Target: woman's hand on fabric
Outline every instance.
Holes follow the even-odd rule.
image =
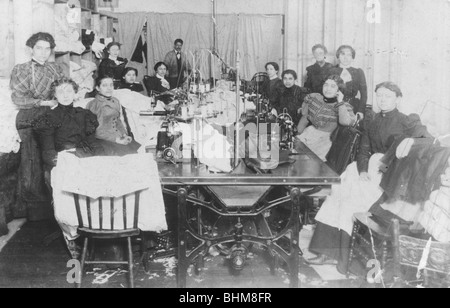
[[[40,104],[41,107],[48,107],[53,108],[57,106],[58,104],[59,103],[55,100],[50,100],[52,101],[41,101]]]
[[[414,139],[410,138],[406,139],[397,147],[396,155],[398,159],[401,159],[407,157],[409,154],[413,145],[414,145]]]
[[[364,172],[360,173],[360,180],[366,182],[372,181],[371,180],[371,178],[368,172]]]

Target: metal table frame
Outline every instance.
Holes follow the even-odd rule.
[[[290,165],[281,166],[272,172],[272,174],[258,175],[253,174],[243,166],[242,173],[221,175],[213,175],[208,173],[205,167],[197,168],[192,165],[177,165],[159,164],[160,176],[163,187],[163,193],[178,197],[178,264],[177,287],[186,288],[187,268],[199,258],[203,258],[211,247],[226,243],[254,243],[266,246],[272,257],[279,256],[286,261],[290,272],[290,288],[298,288],[299,258],[299,236],[302,226],[299,216],[301,202],[303,195],[301,188],[307,189],[325,187],[329,187],[340,182],[340,177],[329,168],[314,154],[305,145],[301,144],[296,148],[299,152],[296,162]],[[189,202],[201,209],[207,209],[223,217],[251,217],[260,221],[264,212],[289,201],[293,202],[289,221],[284,229],[277,234],[267,237],[258,237],[241,232],[228,236],[215,238],[198,233],[189,225],[186,208]],[[264,200],[270,190],[264,195],[251,207],[229,207],[207,186],[268,186],[272,187],[280,186],[285,187],[291,192],[288,196],[269,202]],[[213,200],[207,203],[189,194],[190,190],[197,187],[203,187]],[[290,252],[286,251],[277,244],[277,240],[289,234],[290,241]],[[201,243],[191,251],[187,251],[188,234]],[[314,169],[321,169],[316,172],[307,169],[312,164]],[[271,264],[271,270],[273,274],[275,264]],[[177,187],[176,190],[169,187]]]

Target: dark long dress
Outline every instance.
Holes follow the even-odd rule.
[[[307,67],[307,79],[304,86],[308,89],[310,93],[318,93],[323,94],[323,86],[325,79],[331,75],[330,71],[333,67],[332,63],[325,62],[324,66],[320,66],[317,62],[314,65]]]
[[[132,84],[124,82],[121,82],[118,88],[119,89],[128,89],[134,92],[141,93],[145,92],[144,91],[144,88],[142,84],[138,83],[132,83]]]
[[[351,67],[347,69],[352,77],[352,81],[346,83],[346,87],[343,92],[344,96],[344,100],[348,102],[352,105],[354,109],[354,113],[360,113],[365,114],[368,97],[368,92],[365,74],[363,70]],[[344,69],[339,66],[330,69],[330,75],[334,74],[340,76],[342,73]],[[360,99],[355,97],[360,93]]]
[[[56,165],[55,161],[58,152],[70,149],[80,149],[79,154],[85,157],[103,154],[103,149],[96,140],[95,135],[95,131],[99,124],[95,115],[88,110],[80,108],[74,108],[73,105],[69,106],[60,105],[53,110],[49,110],[46,114],[39,118],[32,124],[39,137],[41,147],[42,155],[46,170],[49,171]]]
[[[114,87],[116,90],[119,86],[121,82],[123,74],[124,71],[128,62],[128,60],[120,57],[116,60],[123,63],[117,65],[115,61],[108,58],[102,60],[102,61],[99,66],[98,73],[98,77],[100,77],[109,76],[114,78]]]
[[[306,89],[301,87],[297,85],[292,86],[294,87],[289,88],[283,87],[279,93],[278,100],[272,107],[276,109],[279,114],[283,113],[286,109],[287,112],[292,118],[294,122],[294,127],[297,127],[301,117],[298,111],[302,108],[303,102],[307,95],[308,94]]]
[[[429,142],[433,143],[433,138],[422,124],[418,115],[413,115],[407,116],[401,113],[397,109],[393,111],[385,114],[377,114],[363,135],[357,160],[358,168],[359,173],[368,171],[370,157],[374,154],[378,153],[385,154],[385,158],[391,156],[391,152],[395,155],[396,149],[402,140],[406,138],[426,138]],[[338,260],[338,271],[345,274],[349,268],[348,261],[350,242],[350,234],[335,227],[318,222],[313,238],[310,245],[310,250],[315,253],[323,254],[333,259]],[[351,268],[351,272],[362,275],[366,273],[359,263],[354,263]],[[336,213],[329,213],[329,215],[336,215]]]
[[[281,91],[284,87],[282,80],[278,78],[274,79],[265,81],[263,85],[262,84],[263,94],[269,99],[269,103],[273,106],[276,103],[281,92]]]

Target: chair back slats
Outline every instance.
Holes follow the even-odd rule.
[[[84,226],[82,217],[81,212],[80,204],[79,200],[80,196],[78,194],[74,194],[74,198],[76,209],[79,225],[80,229],[81,228]]]
[[[103,198],[99,198],[99,222],[100,230],[103,230]]]
[[[97,200],[92,200],[91,198],[79,195],[74,193],[73,196],[75,204],[77,216],[80,228],[86,228],[83,218],[84,213],[87,213],[87,221],[89,229],[94,230],[93,218],[97,223],[97,218],[95,217],[97,208],[96,204],[98,201],[98,216],[99,228],[95,227],[96,230],[105,231],[105,219],[104,215],[107,215],[108,211],[104,206],[104,197],[101,197]],[[122,212],[123,218],[123,230],[128,230],[128,228],[138,229],[140,206],[140,202],[141,190],[134,193],[135,198],[134,207],[134,215],[132,216],[128,213],[128,209],[133,210],[127,203],[127,196],[122,196],[122,210],[120,210],[120,205],[116,206],[116,198],[112,197],[110,199],[110,227],[109,231],[118,231],[116,228],[115,214]],[[81,209],[80,197],[86,198],[85,205],[86,203],[86,212]],[[133,221],[128,222],[128,217],[133,218]]]
[[[123,196],[123,215],[124,229],[128,229],[127,226],[127,209],[126,196]]]
[[[89,228],[92,229],[92,218],[91,203],[91,199],[88,197],[86,197],[86,204],[88,220]]]
[[[114,215],[115,217],[114,213],[115,209],[114,202],[114,198],[111,198],[110,201],[111,201],[110,205],[111,215],[111,229],[113,232],[114,228]]]
[[[134,229],[138,229],[138,221],[139,215],[140,197],[140,193],[139,191],[135,193],[135,208],[134,223],[133,227]]]

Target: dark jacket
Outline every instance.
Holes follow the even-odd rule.
[[[263,83],[262,88],[262,92],[265,97],[268,98],[271,105],[272,106],[277,102],[278,98],[279,95],[284,87],[284,85],[281,79],[277,78],[278,79],[271,80],[267,80]]]
[[[354,112],[355,114],[359,112],[365,114],[368,96],[368,92],[367,87],[366,78],[363,70],[351,67],[347,69],[352,77],[352,81],[347,83],[346,84],[346,88],[343,92],[344,96],[344,100],[349,102],[354,108]],[[344,69],[339,66],[337,66],[330,69],[330,75],[341,75]],[[360,93],[361,98],[357,100],[356,96]]]
[[[144,92],[144,88],[142,84],[138,83],[134,83],[132,84],[124,82],[121,82],[118,88],[119,89],[128,89],[134,92],[142,93]]]
[[[115,83],[115,88],[117,89],[122,79],[124,69],[125,69],[128,62],[128,60],[123,58],[118,58],[118,61],[123,62],[122,64],[118,65],[117,66],[116,62],[108,58],[104,59],[103,59],[99,66],[98,72],[98,76],[101,77],[106,76],[110,76],[114,77]]]
[[[389,200],[403,200],[412,204],[422,203],[428,200],[432,191],[439,189],[441,185],[441,177],[448,165],[448,160],[450,156],[450,148],[444,148],[439,146],[416,141],[407,158],[399,159],[395,159],[387,171],[383,176],[380,186],[384,191]]]
[[[143,81],[146,89],[148,93],[148,95],[151,95],[152,90],[156,95],[158,100],[162,101],[166,104],[167,104],[173,101],[173,96],[171,95],[167,95],[157,96],[160,94],[168,91],[170,90],[162,86],[162,80],[155,76],[149,77],[150,76],[145,76]]]
[[[95,135],[96,129],[99,124],[95,115],[88,110],[71,106],[64,106],[60,105],[52,110],[48,108],[48,112],[34,121],[33,126],[34,130],[38,133],[43,159],[47,170],[55,166],[54,160],[59,152],[69,149],[81,148],[92,154],[100,154],[103,152],[96,140]]]
[[[295,84],[292,88],[287,88],[284,86],[280,91],[277,102],[272,106],[277,110],[278,114],[283,113],[285,109],[287,109],[287,113],[291,116],[294,122],[294,127],[297,127],[301,117],[298,111],[302,108],[304,100],[308,93],[306,89],[301,87]]]
[[[359,152],[357,158],[359,173],[368,172],[369,161],[371,156],[376,153],[385,154],[382,160],[387,169],[395,159],[397,146],[406,138],[427,138],[427,143],[433,143],[434,139],[428,132],[426,127],[422,125],[419,116],[414,114],[407,116],[401,113],[397,109],[386,114],[379,113],[375,116],[373,121],[369,124],[367,129],[363,133]]]
[[[310,93],[318,93],[323,94],[323,85],[326,78],[330,76],[330,71],[334,66],[330,63],[326,62],[322,68],[317,62],[314,65],[307,67],[307,79],[304,86],[307,88]]]

